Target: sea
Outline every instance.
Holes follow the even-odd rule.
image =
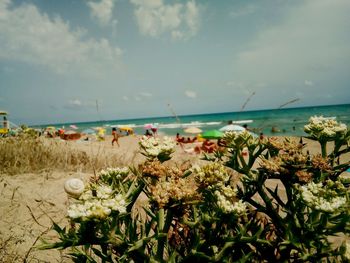
[[[43,128],[47,126],[52,126],[59,128],[71,129],[73,127],[80,132],[89,129],[95,129],[99,127],[105,128],[108,135],[113,127],[117,127],[127,126],[133,129],[136,134],[145,134],[145,127],[148,124],[152,124],[158,127],[158,134],[173,136],[177,133],[185,135],[184,129],[191,127],[198,127],[204,132],[210,130],[219,129],[230,123],[241,125],[246,124],[250,130],[258,134],[262,133],[268,136],[274,135],[287,136],[305,136],[304,127],[308,122],[309,118],[313,116],[322,116],[332,118],[350,127],[350,104],[344,104],[340,105],[318,106],[307,107],[262,110],[230,112],[203,114],[174,116],[118,120],[104,120],[88,122],[72,123],[55,123],[42,126],[35,128]]]

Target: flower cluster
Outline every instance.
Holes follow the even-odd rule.
[[[227,145],[237,148],[238,147],[249,146],[253,144],[257,144],[260,142],[259,141],[258,137],[254,137],[253,134],[247,131],[244,131],[239,133],[232,131],[228,131],[227,133],[226,131],[223,138]]]
[[[128,176],[130,171],[128,167],[118,168],[119,167],[115,168],[107,168],[106,170],[102,170],[98,173],[98,177],[103,183],[110,184],[122,181]]]
[[[214,185],[215,184],[227,182],[230,178],[230,176],[227,171],[227,170],[222,164],[218,163],[210,163],[206,165],[201,167],[196,166],[192,168],[193,171],[196,179],[199,184],[205,187]]]
[[[307,182],[311,180],[313,174],[305,170],[305,168],[309,161],[309,155],[302,153],[302,144],[301,144],[289,139],[285,139],[284,141],[279,141],[274,139],[268,140],[268,146],[277,154],[273,157],[269,159],[262,158],[260,162],[260,170],[273,176],[287,175],[291,175],[293,177],[294,173],[298,182]]]
[[[319,211],[328,212],[335,212],[345,207],[346,201],[345,193],[346,189],[340,182],[334,182],[330,180],[327,180],[325,186],[321,183],[315,184],[317,183],[312,182],[299,188],[301,195],[301,197],[306,204],[312,208]]]
[[[147,161],[139,167],[141,171],[143,176],[154,178],[160,178],[165,176],[167,171],[167,167],[164,166],[159,160],[155,159],[153,160],[151,160]]]
[[[101,170],[98,174],[98,176],[108,176],[115,177],[119,179],[122,179],[126,177],[129,173],[129,168],[127,167],[120,168],[118,167],[116,168],[108,168],[105,170]]]
[[[304,166],[307,162],[309,157],[301,152],[290,152],[288,153],[284,153],[280,154],[280,156],[282,160],[286,165],[297,166]]]
[[[286,169],[282,167],[283,163],[282,159],[279,157],[274,157],[270,159],[262,159],[260,163],[260,168],[267,171],[269,173],[275,175],[279,175],[282,173],[288,172],[287,171]]]
[[[222,164],[218,163],[211,163],[202,167],[194,167],[193,171],[195,174],[195,178],[204,192],[208,192],[212,194],[216,200],[216,203],[218,207],[222,212],[227,214],[232,213],[239,215],[245,214],[246,209],[246,205],[242,200],[236,201],[237,189],[233,187],[230,183],[230,176],[226,168]]]
[[[240,200],[237,202],[232,202],[232,200],[217,190],[214,193],[217,199],[217,204],[220,209],[225,213],[227,214],[232,213],[239,215],[242,215],[246,213],[247,207],[245,203],[241,200]]]
[[[71,219],[83,219],[81,220],[90,219],[104,219],[108,216],[114,211],[121,213],[126,213],[126,202],[124,198],[121,194],[115,194],[113,190],[109,186],[105,185],[97,185],[94,187],[86,190],[79,198],[78,202],[74,203],[69,206],[67,211],[68,215]]]
[[[241,215],[245,214],[247,207],[245,203],[241,200],[237,201],[236,203],[235,198],[237,194],[237,189],[234,188],[230,185],[226,186],[221,184],[220,183],[214,192],[214,195],[216,199],[216,203],[219,208],[222,212],[227,214],[232,213],[239,215]]]
[[[158,207],[162,208],[170,203],[173,204],[179,202],[184,202],[193,200],[198,199],[197,189],[194,182],[192,182],[187,178],[175,178],[171,177],[168,181],[162,181],[158,183],[155,186],[151,186],[151,199],[156,203]]]
[[[347,127],[345,124],[339,123],[333,119],[329,118],[326,118],[322,116],[314,116],[309,119],[309,124],[308,124],[304,126],[304,131],[309,134],[314,138],[316,139],[320,139],[324,140],[325,139],[330,140],[334,139],[337,135],[344,135],[347,131]]]
[[[328,172],[332,170],[332,168],[327,158],[324,158],[319,154],[314,156],[313,157],[311,161],[311,165],[312,163],[313,168],[323,171]]]
[[[164,161],[170,159],[171,154],[175,151],[175,147],[176,143],[170,138],[168,137],[164,137],[162,142],[159,138],[149,137],[143,136],[140,140],[139,142],[141,153],[147,157],[147,158],[152,159],[158,158],[160,161]]]
[[[272,137],[268,138],[267,144],[270,149],[275,149],[273,150],[281,151],[285,153],[291,153],[300,152],[303,146],[302,144],[295,141],[289,138],[285,138],[282,142],[281,138],[275,137]]]
[[[306,183],[311,181],[313,176],[313,173],[302,170],[300,170],[295,173],[295,174],[298,178],[300,182],[302,182]]]

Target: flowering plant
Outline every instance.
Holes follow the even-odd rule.
[[[350,161],[343,155],[350,152],[348,129],[341,124],[313,116],[305,129],[310,135],[310,139],[320,141],[321,154],[305,152],[305,144],[298,143],[295,139],[270,138],[261,140],[248,133],[235,134],[229,133],[224,137],[227,150],[204,158],[207,162],[198,166],[175,166],[168,163],[174,150],[174,143],[166,139],[143,138],[140,142],[140,151],[148,159],[136,168],[114,168],[101,171],[95,180],[81,190],[81,184],[76,182],[80,191],[74,194],[68,209],[68,215],[71,225],[68,229],[54,225],[55,230],[59,233],[60,241],[52,244],[44,243],[43,248],[73,248],[72,258],[77,262],[189,262],[325,262],[350,261],[350,242],[345,239],[340,243],[335,241],[334,236],[348,236],[350,232],[349,185],[343,172],[350,167]],[[333,145],[326,145],[328,141],[334,141]]]
[[[162,142],[159,138],[152,137],[148,137],[144,136],[140,139],[139,146],[140,144],[140,150],[141,154],[145,155],[148,159],[157,159],[162,162],[169,160],[171,158],[171,154],[175,151],[175,142],[171,139],[167,137],[164,137]]]

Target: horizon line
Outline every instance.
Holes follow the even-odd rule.
[[[318,105],[306,106],[292,107],[280,108],[258,109],[253,110],[233,111],[216,112],[208,113],[193,113],[189,114],[177,115],[179,118],[184,117],[200,116],[205,115],[225,114],[232,113],[252,112],[257,111],[268,111],[277,110],[298,109],[303,108],[320,107],[339,106],[350,105],[350,103],[342,103],[344,104],[340,104]],[[130,118],[122,119],[97,120],[86,121],[72,122],[47,123],[45,124],[31,124],[28,126],[40,126],[57,125],[76,124],[83,124],[97,122],[103,123],[101,122],[122,121],[129,121],[147,119],[168,118],[175,118],[175,117],[171,115],[167,115],[165,116],[143,117]]]

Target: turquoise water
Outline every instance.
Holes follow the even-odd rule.
[[[238,122],[241,126],[246,120],[249,128],[257,133],[263,132],[266,135],[275,135],[298,136],[306,135],[303,131],[304,125],[308,123],[308,119],[313,115],[328,117],[336,117],[337,122],[341,122],[350,126],[350,104],[341,105],[321,106],[295,108],[264,110],[237,112],[233,112],[206,114],[196,115],[178,116],[178,120],[175,116],[153,118],[149,118],[122,120],[115,120],[77,123],[49,124],[58,128],[65,126],[66,129],[73,124],[77,126],[79,131],[89,128],[104,126],[109,134],[113,126],[126,125],[134,128],[136,134],[144,134],[144,125],[150,123],[157,123],[159,128],[158,132],[161,134],[174,135],[178,132],[184,134],[183,129],[188,127],[195,126],[205,131],[213,129],[218,129],[228,124],[229,121]],[[280,132],[272,132],[272,127],[274,127]]]

